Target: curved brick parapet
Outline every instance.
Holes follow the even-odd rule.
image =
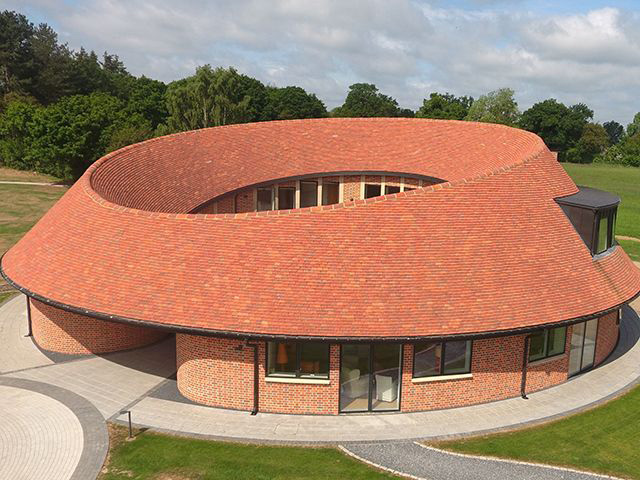
[[[140,347],[156,342],[165,337],[168,333],[156,329],[140,327],[105,321],[65,311],[32,299],[31,304],[31,314],[33,333],[36,343],[42,348],[49,351],[67,354],[95,354],[112,352]]]

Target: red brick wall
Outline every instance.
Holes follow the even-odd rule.
[[[601,363],[606,359],[616,346],[618,340],[619,328],[617,324],[617,318],[618,312],[616,311],[603,316],[598,321],[598,333],[596,343],[595,366]]]
[[[240,213],[251,212],[256,210],[254,199],[254,190],[244,190],[235,195],[235,213]]]
[[[168,335],[165,331],[105,321],[65,311],[48,305],[35,300],[31,300],[31,314],[33,334],[36,343],[42,348],[49,351],[68,354],[91,354],[104,353],[140,347],[158,341]]]
[[[177,360],[177,387],[184,396],[198,403],[218,407],[245,410],[251,410],[253,406],[253,349],[245,346],[240,350],[236,350],[237,346],[245,345],[245,341],[237,340],[176,334]],[[259,342],[259,409],[263,412],[309,414],[338,414],[339,352],[339,346],[335,345],[331,346],[330,361],[330,385],[316,385],[285,383],[273,383],[265,381],[265,342]]]
[[[406,412],[456,407],[493,401],[513,397],[520,395],[524,342],[524,335],[479,340],[473,341],[472,363],[471,370],[473,377],[460,379],[419,383],[412,383],[413,345],[405,345],[404,352],[401,409]],[[561,383],[567,380],[568,362],[568,347],[570,336],[569,330],[564,354],[553,358],[529,364],[527,375],[527,384],[526,391],[529,393]]]
[[[472,378],[465,378],[419,383],[412,383],[413,345],[404,345],[401,401],[401,411],[408,412],[457,407],[489,402],[519,396],[521,388],[524,335],[477,340],[473,342],[472,367]],[[199,403],[218,407],[249,410],[253,407],[253,350],[245,346],[241,351],[234,349],[245,341],[185,335],[178,334],[176,340],[178,364],[178,388],[188,398]],[[330,352],[330,385],[315,385],[267,382],[265,378],[265,342],[259,342],[260,411],[278,413],[307,414],[337,414],[339,406],[339,375],[340,345],[332,345]],[[567,380],[569,349],[572,327],[568,327],[564,354],[528,364],[526,392],[530,393],[562,383]],[[614,313],[601,320],[599,328],[596,362],[601,362],[615,346],[617,339],[617,329]]]
[[[343,180],[344,184],[343,197],[345,202],[361,199],[361,175],[352,175],[350,176],[344,176]]]

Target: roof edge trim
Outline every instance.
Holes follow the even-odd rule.
[[[617,310],[640,296],[640,290],[623,302],[601,311],[561,321],[533,326],[512,329],[481,332],[474,334],[462,334],[418,336],[380,337],[371,336],[361,337],[285,335],[252,333],[209,329],[170,324],[163,324],[117,315],[112,315],[59,302],[34,292],[13,281],[4,270],[2,266],[3,254],[0,258],[0,275],[14,288],[29,297],[68,312],[82,315],[101,320],[141,327],[152,328],[177,333],[211,337],[250,339],[266,341],[275,340],[313,341],[331,343],[410,343],[420,341],[474,340],[526,334],[545,329],[571,325],[602,316]]]

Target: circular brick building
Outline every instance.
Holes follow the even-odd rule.
[[[34,339],[42,349],[71,354],[100,353],[140,347],[175,333],[178,389],[185,397],[205,405],[251,411],[326,414],[347,412],[414,411],[463,406],[513,397],[557,384],[604,361],[618,340],[619,309],[640,292],[640,273],[614,239],[617,196],[575,185],[537,135],[499,125],[414,119],[323,119],[248,124],[206,129],[154,139],[116,151],[97,161],[47,214],[1,259],[2,276],[28,296]]]

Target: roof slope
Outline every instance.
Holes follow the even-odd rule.
[[[447,172],[444,161],[433,169],[413,167],[413,172],[453,179],[450,183],[338,206],[297,210],[287,214],[167,215],[126,208],[104,200],[91,188],[89,171],[2,260],[3,271],[13,282],[38,294],[64,304],[142,321],[222,332],[250,334],[332,337],[417,337],[504,331],[563,321],[609,309],[630,299],[640,291],[640,273],[619,246],[607,256],[594,260],[554,198],[575,193],[577,188],[545,147],[536,141],[523,150],[529,157],[515,155],[501,165],[479,157],[468,181],[453,163]],[[388,160],[386,154],[370,165],[381,171],[390,165],[403,172],[409,168],[399,160]],[[444,121],[463,131],[482,128],[487,145],[498,135],[488,135],[484,126]],[[336,170],[337,161],[317,161],[323,168]],[[507,131],[517,138],[518,131],[493,126],[497,133]],[[416,122],[428,129],[441,122]],[[310,168],[293,166],[287,172]]]

